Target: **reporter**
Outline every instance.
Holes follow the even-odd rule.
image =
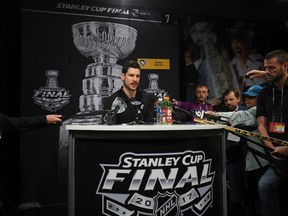
[[[257,185],[260,178],[267,169],[269,162],[266,157],[261,156],[265,154],[265,150],[261,141],[257,138],[253,137],[249,137],[249,139],[245,141],[244,151],[245,155],[245,175],[243,179],[240,179],[244,182],[246,179],[246,189],[245,196],[248,201],[249,199],[249,205],[246,206],[246,208],[250,207],[250,211],[258,215],[259,213],[259,197],[257,189]],[[263,87],[259,85],[255,85],[251,87],[245,92],[243,94],[242,92],[247,110],[240,110],[237,112],[217,112],[209,111],[204,113],[213,116],[220,116],[224,117],[229,118],[229,122],[231,126],[250,131],[252,131],[255,133],[260,133],[257,129],[257,125],[258,125],[256,117],[257,103],[257,98]],[[240,155],[240,151],[236,153]]]
[[[195,111],[207,111],[212,110],[212,104],[208,103],[207,100],[209,93],[209,87],[205,85],[201,84],[199,84],[196,86],[195,93],[195,97],[193,101],[192,102],[176,100],[177,99],[173,99],[173,104],[188,111],[192,110]]]
[[[0,144],[6,142],[9,134],[18,133],[38,128],[56,124],[62,122],[62,115],[52,114],[40,116],[22,117],[10,117],[5,114],[0,112]],[[2,189],[4,183],[3,179],[7,178],[8,182],[12,180],[5,175],[3,175],[3,170],[1,170],[2,173],[0,185],[0,215],[15,216],[20,216],[20,213],[18,209],[10,199],[10,195],[6,195],[6,190]],[[13,168],[10,163],[9,170]],[[5,139],[1,139],[1,135],[3,138]]]
[[[2,113],[0,113],[0,135],[2,134],[14,132],[21,132],[29,130],[40,127],[43,127],[52,124],[56,124],[62,122],[62,118],[61,120],[62,115],[54,114],[49,114],[45,116],[15,117],[10,117]]]

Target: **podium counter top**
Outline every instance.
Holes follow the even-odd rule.
[[[70,131],[82,130],[89,131],[168,131],[199,130],[207,130],[220,129],[224,129],[226,125],[203,125],[199,124],[192,125],[194,124],[188,125],[184,125],[186,124],[180,125],[79,125],[73,124],[75,125],[66,125],[66,129]]]

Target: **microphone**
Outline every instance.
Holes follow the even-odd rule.
[[[74,118],[78,118],[85,117],[89,116],[102,115],[102,116],[107,114],[107,111],[103,110],[94,110],[96,111],[87,112],[78,114],[68,115],[62,115],[61,119],[63,120],[61,121],[64,121],[68,119]]]
[[[62,115],[62,118],[61,116],[62,121],[72,118],[77,118],[89,116],[100,115],[105,115],[104,119],[105,118],[109,123],[107,124],[112,124],[112,119],[114,116],[116,114],[124,112],[126,109],[127,105],[121,98],[117,97],[116,97],[111,106],[111,110],[96,110],[94,111],[77,114],[71,115],[66,115],[68,116]]]
[[[115,114],[122,113],[126,110],[127,106],[127,105],[121,98],[117,97],[116,97],[113,102],[111,106],[111,111]]]
[[[116,105],[113,111],[114,114],[117,114],[121,108],[120,107],[119,105]]]
[[[173,104],[173,108],[174,108],[190,116],[190,117],[194,117],[194,112],[192,115],[191,111],[188,111],[184,109],[179,107],[179,106]]]
[[[219,121],[227,123],[229,123],[230,118],[222,116],[216,116],[205,114],[205,111],[203,110],[196,111],[192,110],[188,111],[179,107],[180,106],[173,105],[175,109],[177,109],[183,112],[192,117],[197,117],[201,119],[205,119],[210,120]]]
[[[127,105],[121,98],[117,97],[116,97],[113,102],[111,106],[111,111],[110,109],[106,115],[105,115],[104,119],[107,125],[113,125],[115,122],[114,123],[113,119],[116,114],[122,113],[126,110],[127,106]]]
[[[229,122],[230,118],[222,116],[216,116],[205,114],[205,111],[203,110],[201,111],[192,111],[196,113],[194,114],[201,119],[213,120],[214,121],[219,121],[229,124]]]

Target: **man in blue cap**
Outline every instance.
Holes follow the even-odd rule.
[[[245,143],[247,144],[245,152],[245,171],[247,189],[246,195],[248,194],[247,198],[249,198],[250,210],[256,214],[259,213],[259,201],[257,189],[257,183],[260,177],[265,171],[267,168],[269,163],[266,159],[259,156],[255,154],[255,150],[261,154],[265,154],[265,151],[263,147],[261,147],[261,142],[258,138],[250,137]],[[257,98],[259,93],[264,87],[257,85],[252,86],[243,93],[242,94],[247,110],[240,110],[236,112],[205,112],[207,114],[217,115],[229,118],[230,125],[236,127],[251,131],[258,133],[257,126],[256,112]],[[233,195],[233,191],[237,191],[237,195],[243,193],[244,188],[244,179],[239,176],[240,171],[237,169],[233,169],[232,173],[236,172],[237,173],[239,178],[230,178],[230,185]],[[241,157],[241,151],[234,151],[233,157],[237,158]],[[231,170],[228,172],[228,176],[230,176]],[[239,148],[241,145],[239,142]],[[243,204],[245,205],[247,209],[247,205]]]
[[[259,85],[255,85],[251,87],[248,90],[242,94],[243,95],[245,104],[248,109],[252,107],[255,107],[256,109],[257,101],[257,97],[259,93],[263,88],[263,87]]]

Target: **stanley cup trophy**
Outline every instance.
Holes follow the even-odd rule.
[[[159,74],[153,73],[149,73],[148,76],[149,81],[149,85],[147,89],[143,90],[149,93],[151,93],[155,95],[155,96],[159,98],[162,98],[169,93],[164,90],[165,89],[160,89],[158,84]]]
[[[121,88],[122,82],[120,77],[122,68],[122,66],[116,64],[117,60],[125,58],[134,50],[137,36],[137,31],[133,28],[126,25],[104,22],[83,22],[72,25],[72,27],[74,44],[80,53],[86,57],[91,57],[95,62],[88,65],[85,70],[85,77],[82,81],[82,87],[83,93],[79,99],[79,103],[80,113],[88,113],[94,111],[103,109],[102,103],[102,99],[110,95]],[[95,117],[91,119],[86,118],[85,123],[91,121],[95,123]]]
[[[137,37],[137,30],[129,26],[121,24],[106,22],[100,22],[92,21],[90,22],[85,22],[77,23],[72,26],[73,38],[74,44],[80,53],[86,57],[90,57],[95,61],[88,65],[85,70],[85,77],[82,81],[82,89],[83,93],[79,99],[79,104],[80,112],[77,114],[85,114],[80,117],[71,118],[63,122],[60,131],[59,157],[60,163],[59,162],[60,175],[66,175],[62,178],[66,180],[68,151],[68,132],[65,128],[66,125],[75,123],[80,124],[101,124],[101,116],[93,115],[89,116],[89,113],[94,113],[98,110],[103,110],[102,99],[109,96],[116,91],[120,89],[122,85],[121,77],[122,66],[116,64],[117,60],[125,58],[134,50]]]

